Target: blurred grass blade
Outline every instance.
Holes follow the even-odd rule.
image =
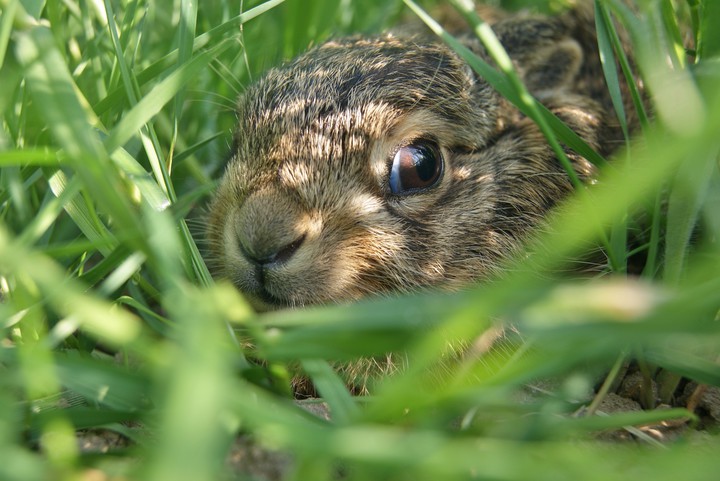
[[[20,271],[15,276],[16,285],[13,294],[13,302],[18,309],[25,311],[17,327],[18,333],[17,346],[20,371],[27,397],[31,401],[59,394],[60,386],[55,368],[54,353],[51,346],[44,342],[47,331],[47,318],[41,298],[45,295],[43,290],[29,273]],[[39,444],[50,464],[59,469],[74,465],[77,460],[79,450],[73,445],[68,445],[67,441],[73,438],[73,428],[65,417],[60,412],[39,426]],[[0,253],[0,269],[5,272],[7,253]],[[0,233],[0,245],[3,245],[2,233]]]
[[[10,375],[4,375],[0,382],[0,479],[7,481],[43,481],[51,478],[49,466],[40,453],[35,449],[21,445],[17,442],[23,435],[23,429],[18,421],[24,415],[23,408],[18,401],[20,387],[17,377]]]
[[[640,426],[666,423],[671,421],[684,420],[688,420],[694,417],[691,412],[685,409],[665,409],[653,411],[623,412],[610,415],[594,416],[583,417],[565,421],[580,432],[585,431],[595,431],[619,429],[628,426]],[[659,448],[663,446],[663,443],[658,443]]]
[[[51,227],[65,207],[80,191],[80,183],[76,177],[60,191],[58,196],[50,199],[36,215],[18,238],[18,242],[25,244],[33,244]]]
[[[669,127],[675,135],[691,135],[700,129],[708,114],[706,106],[689,70],[682,68],[672,41],[672,34],[664,29],[662,15],[657,8],[652,8],[650,4],[643,4],[640,15],[636,16],[630,9],[619,0],[612,0],[611,6],[614,12],[622,19],[622,23],[630,32],[635,49],[634,54],[644,80],[647,91],[652,92],[655,118]]]
[[[231,369],[230,355],[233,351],[229,344],[219,311],[208,296],[204,296],[192,287],[174,286],[174,294],[166,296],[168,309],[177,327],[175,331],[178,341],[176,348],[169,352],[164,364],[164,386],[157,395],[161,408],[158,431],[152,457],[148,461],[142,478],[151,481],[194,481],[202,479],[218,479],[224,463],[224,457],[232,438],[233,430],[237,428],[237,423],[229,409],[235,394],[232,389],[235,378]]]
[[[23,149],[21,150],[16,150],[0,151],[0,166],[4,167],[11,166],[26,166],[30,165],[41,166],[58,166],[58,158],[56,153],[46,149]]]
[[[0,17],[0,69],[2,69],[4,64],[10,38],[12,32],[12,28],[16,13],[21,2],[18,1],[3,2],[3,14],[1,19]]]
[[[673,182],[667,209],[667,219],[664,275],[664,280],[670,285],[676,285],[681,277],[691,237],[696,226],[699,213],[713,177],[713,173],[717,173],[718,152],[716,151],[708,156],[691,159],[679,168],[678,172]]]
[[[125,149],[120,148],[115,150],[111,157],[115,163],[125,174],[132,181],[133,191],[139,194],[136,198],[138,202],[141,198],[152,208],[157,211],[162,211],[169,207],[170,202],[166,194],[153,179],[137,160],[128,153]]]
[[[313,360],[306,359],[302,361],[302,365],[303,369],[312,380],[324,401],[329,405],[333,422],[340,425],[348,424],[359,412],[356,404],[346,387],[344,382],[327,362],[319,359]]]
[[[61,315],[75,317],[86,332],[114,346],[125,346],[138,341],[141,334],[141,328],[135,316],[126,311],[111,309],[111,304],[92,295],[84,294],[84,288],[75,281],[67,278],[62,268],[46,257],[29,251],[16,242],[12,242],[6,230],[0,226],[0,266],[5,273],[21,273],[31,279],[38,287],[52,307]]]
[[[669,43],[668,49],[672,54],[670,57],[674,64],[675,68],[686,68],[687,64],[685,47],[683,43],[683,36],[677,21],[677,16],[674,10],[673,4],[671,0],[663,0],[660,4],[660,13],[665,37]]]
[[[700,35],[698,41],[698,61],[708,60],[707,59],[720,57],[720,31],[717,27],[720,23],[720,2],[713,0],[700,0],[701,16],[699,29]]]
[[[88,239],[96,245],[98,250],[105,255],[109,254],[117,244],[117,239],[84,201],[86,198],[70,197],[63,205],[65,210]],[[52,191],[56,197],[65,197],[63,193],[67,190],[70,184],[70,190],[74,190],[73,185],[81,184],[79,180],[73,180],[69,181],[64,173],[60,169],[53,172],[48,170],[48,183]]]
[[[720,366],[717,361],[714,362],[703,358],[685,350],[671,350],[659,351],[646,352],[645,354],[648,361],[670,370],[678,375],[695,381],[700,384],[706,384],[712,386],[720,386]]]
[[[351,308],[336,306],[266,314],[262,316],[262,322],[255,326],[261,330],[257,335],[258,348],[264,359],[283,361],[320,358],[332,360],[350,360],[363,355],[378,355],[404,349],[425,332],[440,323],[447,311],[447,299],[437,295],[427,294],[423,296],[412,296],[401,299],[384,299],[371,303],[358,303]],[[453,304],[455,309],[463,309],[465,298],[457,298]],[[363,342],[358,342],[357,335],[362,335]]]
[[[74,427],[79,430],[98,428],[104,428],[108,425],[115,423],[136,423],[142,421],[142,413],[139,411],[124,411],[113,409],[106,409],[102,408],[98,409],[83,407],[63,408],[63,415],[68,418]],[[31,422],[31,429],[37,429],[47,421],[47,419],[58,414],[55,412],[42,411],[33,415]]]
[[[56,359],[56,369],[61,383],[68,389],[75,393],[79,394],[91,405],[100,406],[117,411],[132,412],[141,412],[152,407],[151,399],[148,397],[150,380],[146,373],[140,370],[133,370],[119,366],[110,359],[105,361],[87,356],[82,356],[77,353],[69,353],[65,355],[58,355]],[[116,420],[109,420],[106,422],[116,422]]]
[[[137,251],[127,257],[120,263],[116,266],[114,266],[114,270],[106,277],[98,288],[98,292],[102,295],[110,295],[121,288],[134,276],[139,272],[146,260],[145,254]]]
[[[18,359],[22,368],[21,373],[24,378],[24,386],[28,398],[32,400],[55,394],[59,391],[59,385],[54,368],[53,353],[47,344],[42,341],[47,333],[47,318],[41,298],[42,294],[36,283],[32,277],[21,274],[16,279],[13,302],[15,308],[23,313],[18,326]]]
[[[159,314],[146,305],[139,302],[136,298],[128,296],[120,296],[116,301],[117,303],[129,306],[136,310],[140,315],[144,315],[150,317],[159,322],[166,325],[170,325],[171,323],[167,318]]]

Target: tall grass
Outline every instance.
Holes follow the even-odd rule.
[[[238,432],[249,434],[262,448],[288,451],[294,460],[282,479],[314,480],[331,479],[714,479],[720,469],[717,431],[697,442],[691,429],[662,449],[652,445],[604,444],[594,439],[603,430],[698,418],[683,408],[583,416],[583,405],[596,412],[601,398],[592,399],[592,386],[631,358],[660,390],[646,402],[673,402],[688,379],[709,386],[720,386],[720,328],[717,321],[720,293],[718,149],[720,145],[720,8],[715,0],[637,2],[637,11],[618,0],[596,1],[600,47],[608,61],[605,73],[611,87],[640,77],[650,93],[653,118],[603,170],[597,184],[571,199],[552,220],[552,226],[501,279],[455,294],[428,293],[303,310],[255,314],[232,287],[211,281],[198,247],[203,205],[214,187],[229,146],[235,96],[266,68],[333,34],[379,31],[414,11],[433,23],[414,2],[341,0],[241,2],[48,1],[0,0],[0,107],[3,125],[0,145],[0,479],[29,481],[43,479],[253,479],[231,470],[224,461]],[[374,384],[371,397],[352,397],[331,364],[401,350],[409,360],[407,370]],[[586,148],[537,104],[522,104],[522,88],[510,70],[492,71],[477,58],[467,60],[545,126],[549,141]],[[606,242],[611,259],[603,277],[568,283],[552,275],[590,244]],[[471,341],[500,321],[517,327],[521,336],[478,358],[447,359],[447,343]],[[300,365],[312,379],[332,412],[332,422],[310,416],[289,397],[290,366]],[[77,442],[89,431],[115,432],[131,441],[103,455],[81,449]],[[637,63],[624,61],[612,19],[628,29]],[[552,395],[520,396],[537,379],[557,379]],[[628,242],[631,216],[641,216],[646,229],[639,246]],[[639,252],[646,261],[642,279],[628,279],[624,268]],[[494,54],[491,32],[477,29]],[[242,346],[235,335],[252,338],[254,348]]]

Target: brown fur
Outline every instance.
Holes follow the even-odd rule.
[[[355,300],[371,294],[407,291],[425,287],[458,288],[493,274],[502,260],[512,254],[552,207],[573,191],[568,177],[535,124],[512,107],[445,45],[422,36],[400,37],[391,35],[333,40],[312,49],[286,65],[270,70],[244,93],[238,103],[238,121],[232,158],[210,209],[208,234],[217,275],[228,278],[261,309]],[[493,26],[532,93],[600,152],[608,154],[620,137],[602,79],[591,17],[583,9],[554,18],[532,16],[508,17]],[[403,197],[390,193],[388,179],[392,158],[398,147],[417,139],[432,139],[439,147],[445,160],[442,178],[434,187]],[[567,152],[582,179],[593,175],[593,166],[573,152]],[[481,56],[488,58],[479,43],[469,37],[463,41]],[[267,260],[262,266],[251,258]]]

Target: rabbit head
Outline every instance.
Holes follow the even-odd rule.
[[[371,294],[407,291],[425,287],[457,288],[492,274],[502,259],[513,253],[529,231],[541,221],[551,207],[573,190],[569,179],[537,127],[513,108],[446,46],[418,39],[388,35],[377,38],[334,40],[313,49],[286,65],[271,70],[239,98],[232,156],[210,210],[208,234],[215,273],[230,280],[261,309],[355,300]],[[547,61],[563,53],[577,63],[544,83],[541,77],[546,66],[536,55],[521,74],[535,84],[545,103],[593,145],[602,121],[596,101],[569,90],[567,80],[577,74],[582,53],[573,41],[551,41],[545,46]],[[569,152],[581,177],[592,174],[590,164]],[[480,55],[483,49],[467,41]]]

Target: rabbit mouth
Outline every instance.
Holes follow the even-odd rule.
[[[273,286],[277,285],[277,280],[273,281],[268,278],[272,270],[272,266],[252,263],[249,263],[243,267],[240,267],[234,276],[234,283],[238,289],[244,293],[250,303],[259,311],[266,311],[294,307],[297,303],[293,302],[281,293],[274,292]]]
[[[266,311],[282,309],[292,307],[292,304],[286,300],[278,297],[269,292],[268,290],[263,287],[261,289],[249,295],[251,303],[257,309],[261,311]]]

